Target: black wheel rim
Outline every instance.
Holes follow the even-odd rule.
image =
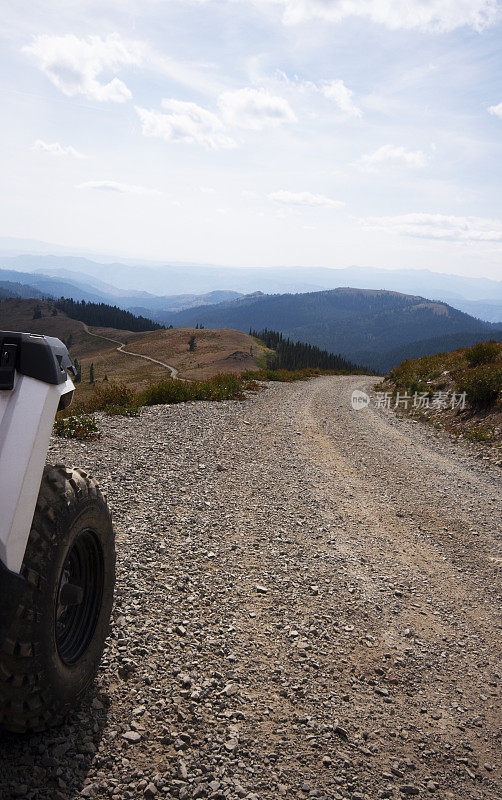
[[[96,535],[91,529],[84,529],[75,539],[68,553],[60,575],[56,608],[55,621],[56,644],[60,658],[65,664],[73,664],[81,658],[88,648],[94,635],[100,611],[104,584],[104,562],[102,548]]]

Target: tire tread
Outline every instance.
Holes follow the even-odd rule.
[[[102,511],[106,513],[111,528],[111,518],[104,498],[95,480],[82,470],[68,468],[61,464],[45,467],[31,530],[20,574],[26,579],[26,588],[22,600],[13,616],[11,625],[0,650],[0,726],[14,732],[23,733],[28,731],[37,732],[61,722],[71,708],[63,704],[56,705],[46,689],[46,682],[37,657],[38,645],[35,632],[38,620],[37,603],[45,587],[44,568],[56,543],[58,536],[56,521],[59,515],[87,498],[100,505]]]

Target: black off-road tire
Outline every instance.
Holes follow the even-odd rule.
[[[15,732],[39,731],[61,722],[77,704],[92,682],[99,665],[109,627],[115,576],[115,552],[113,528],[107,504],[95,481],[82,470],[57,465],[45,468],[21,573],[25,580],[25,591],[0,650],[0,727]]]

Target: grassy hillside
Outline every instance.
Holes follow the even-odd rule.
[[[222,372],[236,373],[255,368],[263,363],[263,356],[267,351],[266,347],[249,335],[237,330],[225,329],[218,330],[204,329],[196,329],[187,327],[156,331],[134,341],[134,351],[153,357],[160,357],[155,354],[161,353],[168,356],[169,363],[179,370],[182,377],[195,378],[207,378]],[[188,342],[194,336],[194,351],[189,351]]]
[[[411,360],[406,360],[393,369],[378,388],[382,391],[392,393],[391,407],[437,426],[442,427],[463,438],[488,444],[495,448],[500,448],[502,436],[502,343],[493,341],[479,343],[473,346]],[[452,408],[451,396],[461,397],[465,392],[465,408]],[[415,397],[424,398],[425,402],[413,401]],[[398,400],[398,392],[401,399],[409,396],[410,400]]]
[[[242,298],[236,301],[202,309],[189,310],[165,317],[167,321],[177,326],[201,323],[206,327],[230,327],[242,330],[270,328],[281,332],[290,339],[305,342],[334,353],[340,353],[353,362],[365,364],[377,370],[386,371],[403,358],[422,354],[424,350],[431,353],[447,348],[441,344],[442,337],[461,334],[474,334],[477,339],[501,335],[492,326],[453,308],[445,303],[427,300],[421,297],[401,294],[396,292],[344,288],[335,290],[292,295],[255,295]],[[434,339],[429,350],[423,339]],[[420,351],[416,352],[415,345],[419,341]],[[394,350],[400,348],[398,360]]]
[[[165,367],[117,351],[118,344],[88,334],[79,320],[69,318],[64,312],[53,313],[54,303],[31,299],[7,299],[0,302],[0,329],[24,331],[55,336],[63,340],[68,346],[73,359],[77,358],[82,366],[82,381],[77,386],[77,398],[84,399],[92,393],[92,386],[89,381],[91,364],[93,364],[95,380],[99,383],[107,377],[109,382],[124,382],[135,390],[142,390],[151,384],[166,378],[170,374]],[[127,349],[167,363],[178,369],[182,377],[197,378],[209,377],[221,372],[236,373],[261,366],[266,348],[251,337],[239,331],[225,330],[220,331],[185,329],[162,330],[150,332],[134,332],[126,330],[89,326],[89,332],[127,343]],[[41,318],[33,319],[35,306],[40,308]],[[194,335],[194,350],[189,351],[189,339]]]

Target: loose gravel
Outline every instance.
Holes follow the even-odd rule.
[[[274,800],[279,797],[363,800],[437,797],[452,800],[496,799],[502,796],[498,692],[501,683],[500,470],[437,432],[373,406],[355,412],[349,403],[353,388],[369,390],[374,379],[351,377],[323,377],[307,383],[273,385],[242,403],[193,403],[144,409],[138,419],[100,418],[105,436],[95,444],[53,439],[48,460],[88,468],[108,494],[117,532],[118,576],[111,635],[94,689],[62,728],[27,738],[3,734],[0,740],[0,797],[44,800],[168,798]]]

